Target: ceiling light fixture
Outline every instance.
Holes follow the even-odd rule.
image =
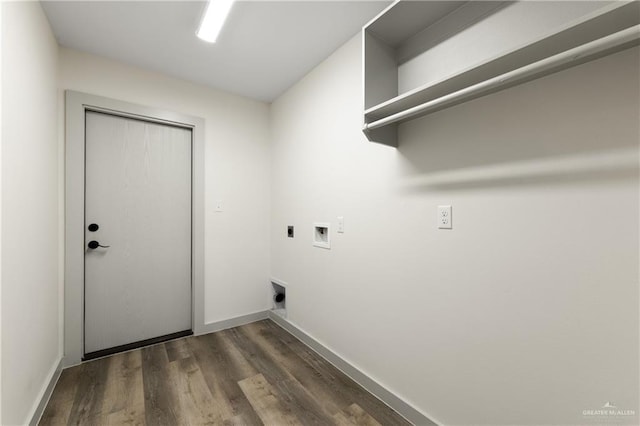
[[[205,13],[201,21],[200,26],[197,32],[197,36],[201,39],[214,44],[221,30],[235,0],[209,0]]]

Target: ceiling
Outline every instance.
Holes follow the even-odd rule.
[[[194,36],[206,3],[199,1],[42,1],[43,7],[59,43],[63,46],[99,55],[233,93],[268,102],[276,98],[360,30],[362,26],[388,5],[389,1],[239,1],[235,3],[216,44],[210,44],[202,41]]]

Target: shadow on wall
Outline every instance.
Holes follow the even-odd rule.
[[[402,124],[399,129],[400,173],[404,175],[402,190],[409,192],[428,190],[462,190],[466,189],[534,185],[585,184],[614,180],[638,179],[640,131],[639,49],[635,48],[460,105]]]

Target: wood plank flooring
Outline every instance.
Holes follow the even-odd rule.
[[[269,320],[265,320],[243,326],[202,336],[184,338],[88,362],[63,371],[39,425],[144,425],[153,426],[172,425],[333,425],[348,426],[409,425],[409,423],[294,337]]]

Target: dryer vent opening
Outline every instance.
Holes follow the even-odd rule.
[[[272,307],[272,311],[277,314],[285,318],[286,318],[286,288],[284,285],[271,281]]]

